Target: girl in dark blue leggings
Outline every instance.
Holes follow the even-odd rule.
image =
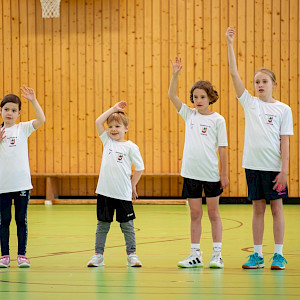
[[[32,188],[30,171],[28,153],[28,145],[27,141],[32,132],[33,132],[45,122],[45,117],[42,109],[37,101],[35,93],[33,89],[26,87],[21,88],[22,96],[31,102],[36,114],[36,119],[26,122],[22,122],[15,124],[21,112],[21,102],[18,96],[11,94],[5,96],[1,102],[0,111],[3,121],[2,125],[0,125],[0,238],[1,248],[0,267],[5,268],[10,267],[10,258],[9,239],[10,233],[9,229],[12,217],[11,212],[12,201],[14,198],[15,212],[15,219],[17,227],[18,245],[18,254],[17,259],[19,267],[30,267],[30,262],[26,256],[27,234],[27,211],[30,195],[30,191]]]

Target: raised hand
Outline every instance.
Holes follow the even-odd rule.
[[[28,100],[32,102],[32,101],[36,100],[36,96],[35,92],[32,88],[24,86],[20,88],[20,89],[22,93],[21,95]]]
[[[116,110],[117,108],[117,111],[122,112],[124,111],[127,105],[127,102],[125,101],[121,101],[117,103],[113,106]]]
[[[228,27],[226,33],[227,42],[229,43],[233,43],[234,38],[235,34],[235,31],[233,27]]]
[[[182,69],[181,58],[176,56],[175,61],[175,62],[174,64],[172,60],[171,60],[173,75],[178,74],[179,74],[179,73],[181,70]]]

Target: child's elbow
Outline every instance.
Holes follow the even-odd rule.
[[[168,98],[172,101],[174,98],[174,94],[170,92],[168,92]]]

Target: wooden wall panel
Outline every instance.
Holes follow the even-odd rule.
[[[31,169],[33,173],[71,173],[94,174],[99,172],[102,155],[102,145],[95,128],[95,119],[117,101],[125,99],[128,103],[127,111],[130,119],[128,138],[138,145],[145,162],[145,173],[180,173],[184,140],[184,123],[167,97],[168,88],[171,75],[171,60],[177,55],[182,57],[183,66],[178,85],[178,94],[182,101],[191,106],[189,99],[189,89],[196,80],[211,80],[221,98],[211,107],[226,118],[229,144],[228,151],[228,171],[230,186],[222,196],[241,197],[248,195],[242,163],[244,128],[244,117],[242,107],[238,104],[228,71],[227,50],[225,31],[229,24],[237,28],[237,36],[234,43],[239,71],[247,89],[253,93],[253,77],[255,70],[263,66],[270,68],[275,72],[278,82],[274,97],[291,106],[293,113],[295,135],[290,138],[290,159],[289,190],[292,197],[300,197],[299,168],[300,151],[299,142],[299,78],[300,62],[299,35],[300,29],[298,1],[288,0],[206,0],[61,0],[60,18],[42,19],[40,0],[0,0],[0,91],[1,97],[8,93],[20,94],[19,87],[24,84],[34,88],[47,120],[46,124],[30,137],[29,146]],[[181,196],[182,178],[149,178],[141,179],[138,188],[139,196],[162,197]],[[73,178],[61,180],[60,194],[64,196],[94,196],[97,179]],[[21,121],[34,118],[34,111],[28,102],[23,98]],[[45,180],[33,179],[34,188],[32,195],[45,196]]]
[[[70,106],[71,104],[69,100],[70,98],[70,56],[70,49],[69,26],[69,9],[68,0],[61,1],[60,11],[64,18],[61,18],[61,110],[60,114],[61,120],[61,137],[62,141],[61,146],[61,173],[68,173],[70,170],[70,147],[71,143],[70,138]],[[70,179],[64,179],[60,187],[60,193],[68,195],[70,192]]]

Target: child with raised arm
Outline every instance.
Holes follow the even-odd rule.
[[[136,253],[136,246],[133,219],[135,219],[135,215],[132,203],[132,199],[136,199],[138,196],[136,186],[141,176],[144,169],[143,161],[138,146],[131,141],[127,141],[123,138],[128,130],[129,118],[124,112],[126,106],[126,102],[122,101],[117,103],[97,118],[96,123],[96,128],[103,145],[103,152],[102,161],[96,193],[98,194],[97,199],[97,224],[95,248],[95,254],[90,260],[87,265],[89,267],[95,267],[104,266],[104,259],[103,255],[107,235],[116,209],[116,219],[119,223],[125,239],[127,256],[127,266],[134,267],[141,267],[142,265]],[[133,163],[135,170],[131,179],[131,167]],[[105,129],[104,124],[107,121],[108,130]]]
[[[220,114],[209,110],[209,105],[217,101],[219,97],[217,92],[209,81],[198,81],[194,83],[190,91],[190,101],[195,105],[193,109],[182,103],[177,94],[177,84],[179,74],[182,68],[181,59],[176,57],[174,64],[171,60],[172,65],[173,75],[170,84],[168,94],[177,111],[185,121],[185,140],[181,172],[181,176],[184,177],[183,196],[187,198],[190,208],[191,228],[191,252],[189,257],[182,261],[178,262],[178,266],[184,268],[203,267],[203,263],[200,248],[200,240],[202,228],[201,222],[203,213],[202,206],[202,191],[203,189],[206,197],[207,209],[211,225],[213,244],[213,253],[209,265],[210,268],[224,268],[221,252],[222,242],[222,224],[219,212],[219,199],[223,189],[229,185],[229,181],[227,175],[227,158],[226,153],[227,139],[225,119]],[[219,175],[217,151],[219,151],[220,161],[220,173]]]
[[[18,248],[17,259],[18,267],[23,268],[30,267],[30,263],[28,259],[25,255],[26,251],[28,232],[27,231],[27,210],[30,197],[30,191],[32,187],[28,154],[28,137],[45,122],[45,116],[36,98],[34,90],[28,87],[21,88],[22,96],[31,102],[36,114],[36,119],[26,122],[21,122],[16,124],[17,120],[21,113],[21,103],[20,99],[17,95],[11,94],[6,95],[3,99],[0,106],[0,110],[3,122],[0,126],[0,237],[1,249],[0,268],[6,268],[10,266],[10,258],[9,239],[10,233],[9,229],[12,216],[11,213],[12,199],[14,199],[15,213],[15,219],[17,227]]]
[[[289,136],[293,134],[293,128],[292,113],[289,106],[273,98],[272,93],[277,84],[275,76],[271,70],[264,68],[257,70],[254,75],[254,87],[258,97],[253,96],[246,90],[238,72],[233,46],[235,31],[232,27],[228,27],[226,34],[228,50],[229,69],[237,97],[243,108],[245,116],[245,135],[243,159],[242,165],[245,170],[248,189],[248,198],[253,202],[253,213],[252,226],[254,249],[254,253],[249,256],[249,260],[242,265],[243,269],[255,269],[264,267],[264,260],[262,251],[262,247],[264,228],[264,215],[266,207],[266,201],[270,201],[271,208],[273,219],[273,231],[275,243],[275,247],[271,269],[285,269],[286,260],[283,256],[284,220],[282,199],[288,197],[287,180],[289,156]]]

